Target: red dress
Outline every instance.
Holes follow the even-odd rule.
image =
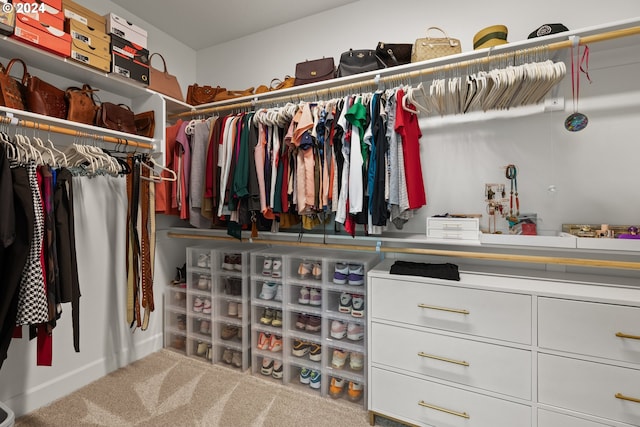
[[[422,135],[419,127],[417,115],[405,110],[402,106],[404,91],[400,88],[396,93],[396,114],[395,131],[401,136],[408,196],[410,209],[416,209],[426,205],[426,197],[420,157],[420,151],[419,140]]]

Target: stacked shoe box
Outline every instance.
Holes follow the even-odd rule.
[[[145,85],[149,84],[149,52],[147,49],[147,31],[117,15],[111,13],[105,16],[106,20],[107,30],[111,37],[111,72],[115,75],[135,80]]]
[[[71,50],[70,57],[77,61],[102,71],[109,72],[111,68],[111,52],[110,47],[111,37],[106,31],[106,21],[104,17],[78,4],[71,0],[62,0],[62,4],[65,20],[65,31],[71,35]]]
[[[25,2],[21,0],[13,0],[13,7],[16,12],[16,17],[14,33],[12,37],[49,52],[64,57],[70,57],[71,37],[64,30],[64,15],[62,11],[62,4],[61,0],[45,0],[41,2]]]
[[[187,268],[186,263],[181,267],[176,267],[175,278],[168,283],[165,291],[164,310],[164,325],[165,347],[179,352],[186,355],[187,329]]]
[[[364,406],[367,380],[365,370],[366,346],[366,310],[364,306],[366,273],[380,259],[374,254],[339,251],[310,250],[298,251],[271,249],[254,253],[252,277],[252,310],[254,314],[252,341],[252,373],[274,377],[283,383],[311,393],[354,402]]]

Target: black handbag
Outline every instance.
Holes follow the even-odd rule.
[[[375,50],[363,49],[365,50],[356,50],[350,49],[350,50],[341,54],[338,70],[338,77],[348,76],[384,68],[384,66],[376,56]]]
[[[379,42],[376,48],[376,54],[379,60],[387,67],[391,67],[399,65],[407,64],[411,62],[411,54],[413,46],[412,44],[396,44]]]

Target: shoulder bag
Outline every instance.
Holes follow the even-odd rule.
[[[301,62],[296,64],[294,86],[296,86],[332,79],[335,77],[336,71],[333,57],[325,58]]]
[[[67,103],[64,91],[48,83],[36,76],[29,76],[26,89],[26,106],[28,111],[39,114],[62,119],[67,119]]]
[[[162,59],[163,65],[163,72],[150,66],[149,71],[149,89],[150,89],[163,94],[180,101],[185,101],[178,81],[176,77],[168,73],[165,58],[159,53],[152,53],[149,58],[149,63],[151,63],[151,59],[156,55]]]
[[[134,115],[134,121],[136,128],[136,134],[142,136],[149,138],[153,138],[155,129],[155,115],[154,110],[144,112],[140,113]]]
[[[188,87],[186,102],[191,105],[197,105],[209,103],[213,102],[217,94],[225,91],[227,89],[219,86],[215,87],[209,86],[201,86],[197,84],[193,84]]]
[[[92,125],[96,123],[96,114],[99,108],[96,104],[93,95],[94,90],[89,85],[85,84],[81,89],[77,87],[70,87],[64,92],[68,103],[67,120]]]
[[[413,45],[409,43],[401,44],[397,44],[379,42],[375,51],[378,58],[384,65],[386,67],[390,67],[407,64],[411,62],[411,54]]]
[[[103,102],[99,108],[96,119],[96,125],[100,127],[132,134],[137,134],[137,129],[135,124],[134,113],[129,107],[123,104],[115,104],[108,102]]]
[[[382,63],[377,58],[375,50],[356,50],[350,49],[350,50],[341,54],[337,76],[342,77],[376,70],[384,67]]]
[[[0,68],[0,106],[3,106],[14,109],[25,110],[25,101],[26,83],[29,76],[27,71],[26,64],[21,59],[15,58],[10,60],[6,68]],[[21,81],[18,81],[9,75],[12,67],[15,62],[20,62],[23,67],[23,75]]]
[[[460,40],[454,38],[450,38],[445,31],[437,27],[429,27],[427,30],[427,37],[417,39],[413,46],[411,57],[411,62],[417,62],[455,54],[461,53],[461,47]],[[438,38],[429,36],[429,30],[436,30],[441,32],[445,36]]]

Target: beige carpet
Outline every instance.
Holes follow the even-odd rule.
[[[162,350],[124,368],[118,370],[47,406],[16,420],[16,426],[209,426],[231,427],[344,426],[356,427],[369,425],[366,411],[351,404],[317,396],[258,377],[188,358],[167,350]]]

